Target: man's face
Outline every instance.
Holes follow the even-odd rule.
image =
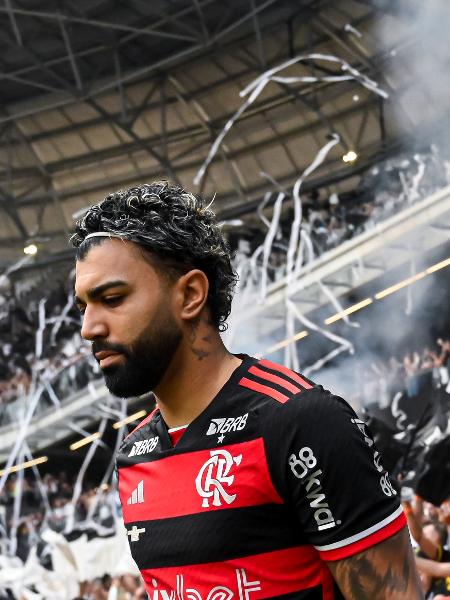
[[[116,239],[106,239],[100,245],[92,247],[84,259],[77,262],[75,290],[79,307],[84,314],[81,332],[82,337],[92,342],[92,351],[102,370],[106,384],[111,393],[120,397],[137,396],[155,389],[166,371],[179,345],[182,335],[171,308],[171,286],[144,258],[135,244]]]

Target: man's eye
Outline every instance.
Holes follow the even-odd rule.
[[[115,306],[119,304],[122,299],[122,296],[111,296],[109,297],[105,297],[103,298],[103,302],[109,306]]]
[[[85,306],[78,305],[77,307],[81,315],[84,315],[85,311]]]

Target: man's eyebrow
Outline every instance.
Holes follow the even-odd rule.
[[[94,300],[101,294],[108,289],[114,287],[125,286],[129,284],[123,280],[114,280],[112,281],[108,281],[93,288],[88,289],[86,293],[87,299]],[[80,304],[84,304],[84,301],[75,294],[75,299],[76,303]]]

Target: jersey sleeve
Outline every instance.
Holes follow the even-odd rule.
[[[323,560],[331,561],[343,559],[366,549],[393,535],[406,525],[406,519],[388,475],[382,465],[382,460],[368,428],[344,400],[324,390],[320,386],[294,397],[278,411],[279,417],[276,429],[278,459],[282,464],[278,463],[279,483],[286,501],[293,509],[308,543],[312,544],[319,552]]]

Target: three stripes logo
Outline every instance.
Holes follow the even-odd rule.
[[[131,495],[128,499],[127,501],[127,505],[131,505],[139,503],[144,503],[144,482],[142,479],[138,484],[136,488],[132,491]]]
[[[312,384],[295,372],[285,366],[274,363],[271,361],[264,359],[249,368],[245,377],[240,378],[239,385],[268,396],[276,400],[281,403],[286,403],[292,396],[301,392],[312,388]]]

